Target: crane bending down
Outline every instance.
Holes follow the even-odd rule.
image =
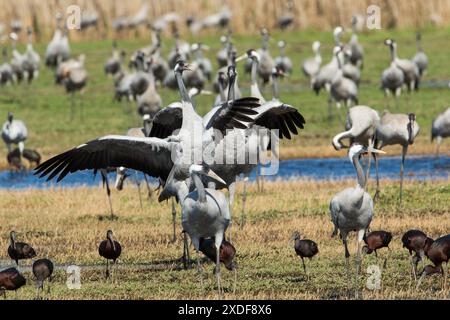
[[[347,114],[345,127],[346,131],[340,133],[335,136],[332,141],[333,147],[337,150],[349,147],[341,143],[343,139],[349,138],[349,146],[356,142],[366,147],[373,147],[376,129],[380,121],[380,118],[377,111],[367,106],[360,105],[350,108]],[[375,160],[376,176],[376,192],[374,198],[375,200],[377,198],[379,191],[378,161],[376,154],[372,154]],[[370,168],[368,164],[366,179],[368,179]],[[370,157],[369,162],[370,164]]]

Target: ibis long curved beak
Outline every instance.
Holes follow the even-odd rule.
[[[213,171],[210,169],[209,169],[206,174],[208,176],[216,180],[225,185],[226,185],[226,182],[221,178]]]
[[[235,59],[237,60],[234,61],[238,62],[243,60],[247,58],[247,54],[244,54],[242,55]]]

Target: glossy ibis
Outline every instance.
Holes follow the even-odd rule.
[[[32,267],[32,271],[36,279],[37,295],[37,299],[41,298],[40,297],[40,291],[44,291],[44,282],[47,278],[49,282],[50,282],[52,278],[51,278],[54,268],[54,266],[51,260],[47,259],[43,258],[45,259],[39,259],[34,262]],[[50,293],[50,285],[48,285],[48,293]]]
[[[0,272],[0,295],[1,293],[6,300],[6,290],[12,291],[13,290],[15,291],[21,287],[26,284],[26,280],[20,272],[15,268],[9,268]]]
[[[366,244],[363,248],[362,250],[364,254],[371,254],[373,251],[378,259],[377,250],[378,250],[385,247],[389,249],[389,245],[392,239],[392,234],[389,232],[381,230],[377,231],[373,231],[366,235],[365,235],[363,239]],[[386,258],[384,262],[384,267],[386,266],[387,258]]]
[[[412,270],[415,280],[417,279],[417,265],[419,261],[423,260],[425,254],[433,242],[433,239],[429,238],[425,233],[419,230],[412,229],[407,231],[402,237],[403,247],[408,249],[411,258]],[[413,258],[412,253],[415,252],[415,256]]]
[[[304,260],[304,258],[308,258],[310,259],[316,255],[319,251],[316,242],[313,241],[308,239],[301,239],[300,233],[296,230],[293,234],[292,239],[294,242],[294,248],[297,255],[301,257],[302,262],[304,271],[306,276],[307,276],[306,266]]]
[[[107,263],[106,266],[106,278],[109,278],[110,273],[109,272],[109,260],[113,260],[113,263],[115,263],[117,258],[120,256],[121,252],[121,247],[120,243],[114,240],[113,237],[113,232],[110,230],[108,230],[106,236],[106,240],[103,240],[99,245],[99,254],[100,256],[105,258]]]
[[[443,291],[447,290],[447,273],[446,268],[442,264],[445,262],[447,265],[450,255],[450,233],[437,239],[431,244],[426,252],[427,257],[432,261],[434,265],[427,265],[424,269],[419,280],[417,286],[417,290],[419,287],[421,282],[425,276],[430,274],[437,273],[441,273],[443,278]]]
[[[36,252],[35,251],[29,244],[21,242],[16,242],[16,232],[11,230],[10,235],[10,245],[8,248],[8,256],[15,261],[18,266],[19,264],[19,260],[28,259],[30,259],[36,256]]]

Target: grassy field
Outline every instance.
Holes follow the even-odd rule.
[[[110,53],[111,45],[110,41],[72,43],[72,51],[74,55],[85,53],[87,57],[86,65],[90,76],[88,85],[83,96],[84,120],[79,119],[81,113],[77,112],[74,121],[70,121],[69,98],[64,92],[63,88],[55,85],[52,71],[43,67],[39,78],[35,83],[0,88],[0,109],[5,118],[8,110],[14,112],[17,118],[25,121],[29,130],[28,146],[37,149],[46,158],[84,142],[105,134],[116,133],[123,133],[131,126],[139,125],[140,121],[136,114],[132,120],[126,112],[126,105],[112,101],[113,93],[112,79],[106,77],[103,73],[103,66]],[[317,96],[309,89],[309,84],[301,72],[301,62],[311,55],[310,45],[315,38],[322,42],[322,53],[325,64],[330,59],[332,47],[332,38],[330,32],[303,31],[305,32],[274,33],[271,43],[273,57],[278,54],[276,46],[277,40],[284,39],[288,42],[287,53],[294,63],[295,68],[293,74],[281,83],[281,96],[282,100],[298,108],[307,120],[306,128],[291,141],[283,141],[281,152],[283,158],[299,157],[344,156],[346,151],[338,153],[331,146],[331,138],[342,130],[346,111],[334,109],[334,119],[328,122],[327,98],[324,92]],[[390,101],[388,106],[379,87],[380,74],[389,63],[389,49],[381,43],[387,36],[397,40],[400,57],[411,57],[415,53],[414,30],[405,31],[374,31],[360,36],[360,42],[364,45],[366,54],[359,100],[361,104],[368,105],[381,112],[385,109],[395,112],[415,112],[421,128],[421,132],[409,152],[419,154],[434,152],[434,147],[430,142],[431,120],[446,108],[450,99],[450,88],[423,88],[420,92],[409,95],[403,95],[397,103]],[[450,80],[450,71],[446,63],[450,45],[447,40],[450,29],[425,29],[423,33],[423,46],[430,59],[429,70],[423,81],[438,80],[436,81]],[[258,48],[260,44],[260,37],[236,36],[234,40],[240,54],[250,48]],[[208,54],[215,65],[215,54],[220,44],[217,36],[206,36],[198,39],[212,48]],[[128,54],[145,45],[144,41],[131,39],[126,41],[120,41],[119,46],[125,49]],[[203,114],[211,108],[214,97],[201,95],[197,100],[198,109]],[[177,92],[164,89],[159,90],[165,105],[180,99]],[[249,91],[249,78],[239,65],[240,83],[244,94]],[[163,48],[166,55],[174,43],[172,38],[163,37]],[[5,148],[0,148],[0,159],[5,167]],[[401,147],[386,149],[391,154],[399,154]],[[271,87],[266,87],[263,92],[267,98],[271,98]],[[36,45],[40,53],[45,52],[45,45]],[[444,142],[442,152],[448,151],[449,142]]]
[[[6,252],[9,230],[17,230],[19,240],[31,243],[38,252],[38,257],[49,257],[58,265],[90,265],[91,269],[81,269],[81,290],[69,290],[65,284],[67,277],[66,270],[57,270],[50,299],[167,299],[186,298],[190,299],[217,298],[212,263],[204,264],[203,284],[196,268],[181,271],[182,264],[177,261],[182,252],[181,229],[177,226],[178,241],[174,244],[170,242],[172,229],[169,203],[158,204],[155,199],[145,202],[143,210],[140,209],[135,188],[128,186],[120,193],[113,191],[113,204],[119,217],[116,221],[102,219],[108,211],[106,193],[100,188],[59,189],[51,191],[0,191],[0,258],[9,262]],[[232,292],[233,274],[222,267],[225,299],[345,299],[354,297],[354,276],[347,285],[344,263],[344,250],[339,238],[331,238],[332,224],[329,217],[328,204],[333,195],[344,187],[353,185],[354,181],[330,182],[295,181],[267,183],[264,193],[258,193],[253,183],[249,190],[247,223],[241,228],[236,222],[241,218],[241,198],[237,199],[234,209],[234,223],[230,230],[233,242],[237,248],[238,278],[236,293]],[[406,182],[403,206],[398,206],[398,182],[382,181],[382,197],[376,205],[374,220],[371,225],[372,230],[384,229],[392,232],[394,236],[386,269],[382,273],[382,288],[378,292],[364,288],[369,275],[365,272],[370,264],[382,264],[387,254],[386,249],[381,250],[379,260],[372,255],[365,257],[358,287],[363,299],[449,299],[448,293],[441,290],[440,277],[435,275],[426,279],[417,293],[410,279],[410,265],[407,250],[401,247],[401,235],[410,228],[419,228],[435,238],[449,232],[450,210],[448,205],[450,189],[448,181]],[[97,247],[110,227],[124,248],[113,280],[104,280],[103,260],[98,256]],[[307,263],[309,281],[304,276],[300,260],[295,254],[289,239],[295,230],[318,243],[320,253]],[[19,293],[19,298],[30,299],[34,297],[35,291],[30,272],[26,270],[25,275],[30,281]],[[353,259],[356,248],[353,234],[350,238],[351,270],[354,271]],[[14,294],[9,292],[9,298],[14,298]]]
[[[119,216],[117,222],[104,219],[108,211],[106,193],[100,188],[85,188],[48,190],[0,191],[0,259],[7,259],[6,250],[10,229],[18,231],[20,239],[32,243],[41,257],[48,256],[58,264],[79,264],[99,267],[82,271],[82,289],[67,290],[65,271],[57,270],[51,299],[111,299],[216,298],[211,264],[206,265],[202,285],[196,269],[180,270],[181,238],[179,224],[177,244],[170,243],[171,231],[170,205],[147,202],[141,211],[135,188],[130,186],[120,193],[113,191],[113,204]],[[333,195],[347,186],[353,185],[354,181],[330,182],[296,181],[290,182],[267,183],[265,192],[257,193],[255,184],[250,187],[247,222],[242,229],[238,226],[241,204],[239,198],[234,209],[234,223],[231,229],[232,239],[238,251],[238,283],[236,293],[232,293],[232,274],[224,270],[225,298],[344,299],[353,297],[353,292],[346,283],[343,246],[339,240],[330,238],[332,227],[329,217],[328,204]],[[112,101],[113,91],[112,80],[103,75],[103,65],[110,54],[111,41],[72,43],[73,54],[85,53],[90,76],[87,88],[83,95],[84,120],[77,111],[75,121],[70,121],[69,98],[62,88],[54,85],[52,71],[42,68],[40,77],[35,83],[0,88],[0,115],[11,111],[26,122],[29,132],[27,147],[37,149],[46,158],[101,135],[124,132],[131,126],[139,126],[139,118],[125,113],[126,105]],[[382,279],[382,290],[376,293],[363,288],[368,276],[365,272],[368,265],[377,263],[372,255],[364,260],[363,274],[358,285],[365,299],[448,298],[448,294],[441,291],[438,276],[428,278],[419,292],[414,291],[409,274],[408,253],[401,247],[400,236],[410,228],[421,228],[434,238],[448,233],[450,223],[449,180],[428,182],[405,182],[404,206],[399,207],[397,202],[398,186],[396,182],[382,182],[382,199],[376,205],[375,219],[370,227],[374,230],[382,228],[393,232],[392,252]],[[303,59],[311,55],[311,41],[321,40],[324,62],[330,61],[332,42],[331,33],[304,31],[284,34],[274,33],[271,43],[272,55],[276,56],[276,40],[284,39],[288,42],[287,53],[295,64],[294,73],[281,84],[281,99],[301,110],[307,122],[305,130],[291,141],[283,141],[281,151],[282,158],[299,157],[344,156],[346,151],[336,152],[331,146],[331,138],[343,129],[344,109],[337,111],[331,121],[327,120],[327,98],[325,94],[314,95],[300,70]],[[390,101],[388,106],[379,87],[380,74],[389,62],[389,51],[381,42],[387,37],[396,38],[400,57],[410,57],[415,53],[414,30],[400,31],[376,31],[361,35],[360,40],[365,47],[366,57],[360,93],[360,102],[381,111],[387,108],[392,112],[415,112],[422,131],[410,149],[411,154],[429,154],[435,149],[430,142],[431,120],[447,107],[450,96],[450,88],[424,88],[417,93],[402,96],[398,103]],[[430,59],[429,71],[424,80],[449,80],[450,69],[446,66],[450,44],[447,40],[450,29],[425,29],[423,33],[423,45]],[[125,248],[113,281],[104,281],[97,245],[110,227]],[[311,278],[307,281],[302,273],[300,261],[295,255],[289,240],[294,229],[319,243],[320,254],[308,264]],[[235,41],[240,54],[250,47],[260,47],[259,37],[236,36]],[[118,43],[128,54],[146,44],[143,40],[130,39]],[[217,36],[206,36],[199,39],[213,48],[209,54],[215,64],[215,52],[220,46]],[[203,114],[210,109],[214,97],[202,96],[197,98],[198,110]],[[162,88],[160,92],[165,105],[179,99],[178,93]],[[35,293],[30,281],[19,293],[20,298],[32,298]],[[244,93],[249,90],[249,78],[239,66],[240,83]],[[173,44],[172,39],[164,38],[164,53],[168,52]],[[0,149],[0,166],[5,167],[5,147]],[[400,147],[386,149],[390,155],[399,153]],[[449,141],[445,141],[441,150],[448,153]],[[270,88],[264,88],[265,97],[271,97]],[[40,53],[44,52],[46,45],[36,45]],[[356,250],[351,242],[351,253]]]

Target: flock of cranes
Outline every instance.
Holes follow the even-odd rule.
[[[261,49],[250,49],[239,57],[231,39],[231,33],[221,37],[222,48],[216,55],[220,68],[215,75],[211,61],[202,54],[210,48],[202,43],[189,44],[181,39],[176,26],[172,30],[176,42],[165,60],[161,50],[161,31],[178,19],[172,15],[166,15],[153,24],[153,43],[133,53],[127,69],[124,53],[114,41],[111,56],[105,63],[104,72],[113,78],[114,99],[135,102],[137,113],[143,118],[143,128],[132,128],[124,135],[108,135],[89,141],[40,163],[40,156],[34,151],[25,149],[24,143],[28,136],[26,125],[9,113],[2,130],[2,138],[8,147],[10,163],[21,168],[21,156],[37,163],[35,174],[42,178],[61,180],[69,174],[88,169],[99,171],[106,186],[112,219],[114,215],[107,173],[117,171],[116,188],[121,189],[129,168],[136,170],[160,180],[159,202],[171,199],[175,235],[175,200],[181,207],[181,223],[184,233],[190,238],[195,249],[214,261],[219,297],[221,292],[220,263],[230,270],[236,270],[234,259],[236,250],[226,235],[233,218],[233,207],[237,176],[247,177],[258,165],[262,153],[268,152],[279,139],[289,139],[305,126],[306,121],[298,109],[285,103],[280,99],[278,79],[295,71],[294,65],[285,52],[286,42],[278,41],[279,56],[273,59],[269,51],[269,32],[264,27],[261,31],[262,43]],[[302,69],[317,94],[323,89],[328,93],[329,109],[334,99],[339,108],[342,103],[348,107],[345,130],[333,137],[332,144],[336,150],[348,147],[348,156],[356,171],[356,187],[343,189],[333,197],[329,207],[335,235],[339,233],[344,246],[347,268],[350,254],[347,245],[348,233],[357,231],[357,278],[361,267],[362,256],[389,245],[393,235],[385,231],[367,232],[374,215],[375,201],[379,194],[378,171],[378,156],[386,145],[402,145],[400,196],[401,202],[405,159],[408,149],[420,131],[414,114],[392,114],[386,111],[380,116],[377,111],[368,106],[358,104],[358,89],[364,64],[364,51],[357,37],[357,19],[353,18],[351,39],[347,44],[342,43],[343,27],[336,27],[333,33],[335,44],[331,61],[323,66],[319,41],[312,43],[314,56],[304,61]],[[62,84],[71,96],[71,119],[75,109],[74,95],[87,85],[88,73],[85,67],[85,56],[71,57],[67,28],[61,24],[62,16],[57,14],[56,30],[45,54],[45,64],[54,69],[56,84]],[[392,39],[384,40],[391,53],[391,64],[382,74],[381,85],[386,95],[392,93],[398,98],[402,89],[417,90],[429,61],[421,46],[419,33],[417,39],[418,52],[411,60],[397,58],[397,43]],[[26,52],[22,54],[15,49],[17,34],[11,33],[13,59],[0,66],[0,83],[7,84],[26,80],[30,82],[38,77],[40,57],[32,47],[32,30],[28,29],[29,38]],[[413,266],[426,254],[434,264],[424,268],[422,275],[445,271],[442,263],[448,261],[450,244],[448,235],[436,240],[425,241],[421,247],[413,240],[404,240],[404,246],[417,253]],[[450,135],[450,108],[433,121],[432,138],[437,140],[437,153],[442,139]],[[311,258],[319,252],[317,244],[294,233],[295,252],[301,257],[306,275],[305,257]],[[107,260],[116,260],[122,252],[121,244],[113,239],[113,233],[109,229],[106,240],[99,245],[99,254]],[[204,87],[211,80],[217,96],[207,115],[199,116],[194,97],[199,94],[213,94]],[[0,289],[15,290],[24,284],[22,275],[14,268],[0,272]],[[16,242],[13,231],[8,254],[16,261],[35,257],[36,253],[29,245]],[[226,26],[232,14],[224,10],[212,18],[189,22],[193,31],[215,25]],[[52,262],[47,259],[35,261],[39,290],[54,271]],[[250,94],[246,97],[240,92],[236,65],[245,60],[244,70],[251,76]],[[157,87],[164,86],[179,91],[180,100],[165,106]],[[373,156],[377,173],[377,187],[374,199],[367,191],[370,163]],[[144,8],[125,23],[129,26],[143,24],[148,10]],[[259,90],[259,79],[263,85],[271,84],[273,93],[272,99],[266,99]],[[185,264],[189,262],[189,247],[186,239],[183,253]],[[368,153],[368,165],[365,173],[359,158]],[[238,161],[240,148],[248,151],[244,161]],[[18,151],[11,149],[12,144],[18,144]],[[210,155],[204,154],[205,147],[212,151]],[[245,190],[242,205],[245,214]],[[289,25],[287,18],[280,26]],[[105,273],[109,276],[108,261]],[[278,130],[276,135],[271,134],[271,130]],[[347,146],[343,139],[350,139]],[[228,189],[228,196],[221,189]]]

